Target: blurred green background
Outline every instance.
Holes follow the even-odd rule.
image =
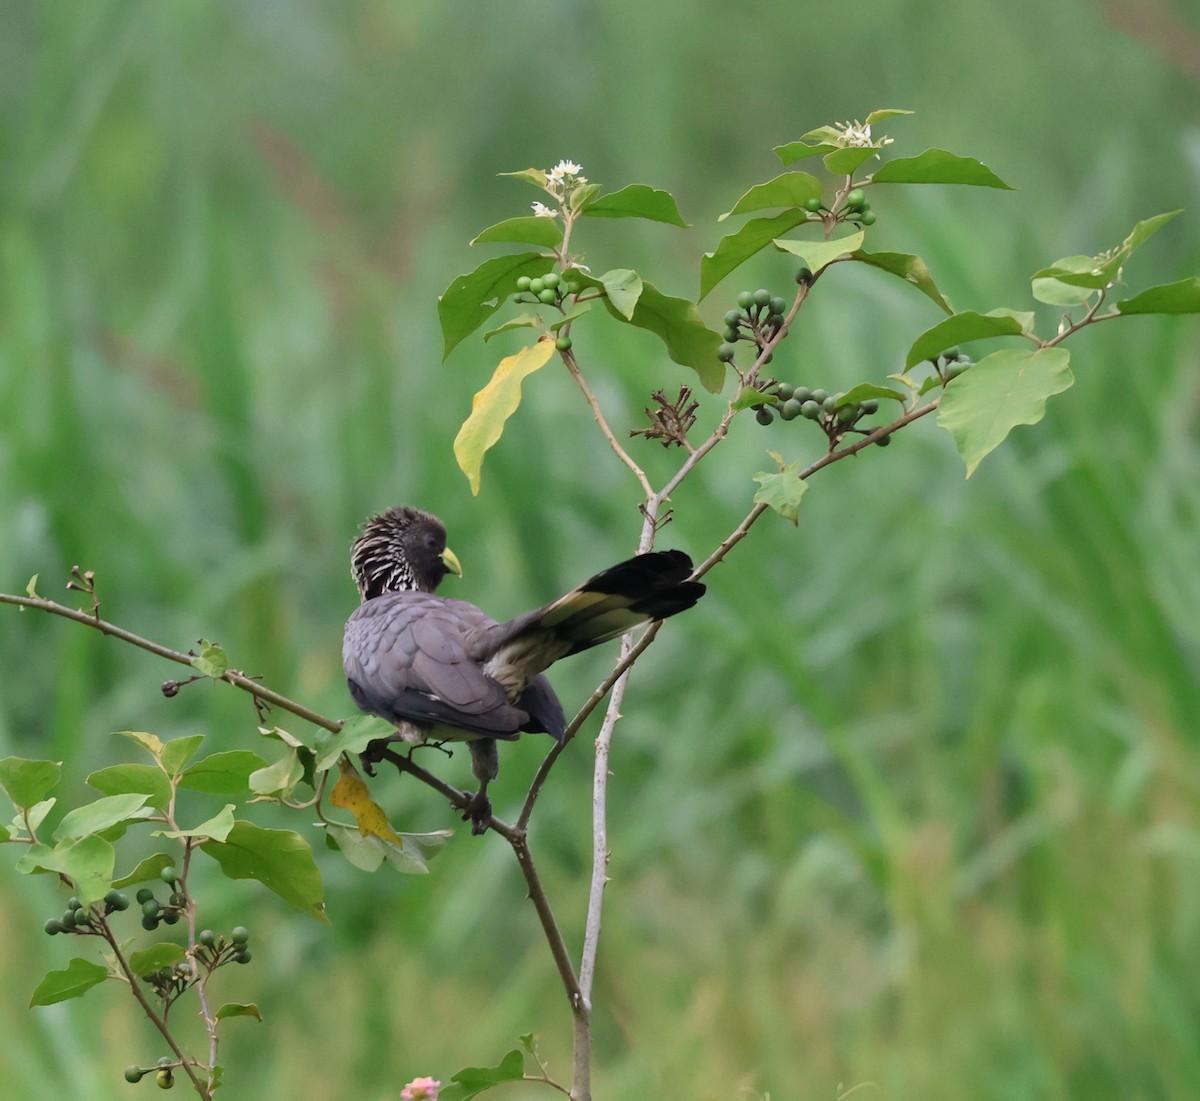
[[[444,516],[467,575],[454,592],[505,616],[548,599],[636,546],[635,485],[605,450],[564,373],[542,372],[471,497],[449,449],[474,393],[513,343],[468,341],[442,366],[435,295],[483,258],[465,242],[490,221],[526,212],[535,192],[496,173],[571,158],[611,188],[638,180],[673,191],[693,231],[631,222],[584,227],[592,264],[636,267],[668,293],[694,294],[700,255],[722,235],[714,220],[748,186],[779,172],[770,146],[882,106],[918,111],[888,126],[902,155],[937,145],[981,159],[1020,190],[894,189],[875,197],[874,247],[922,253],[957,308],[1029,307],[1028,275],[1056,257],[1115,245],[1138,218],[1187,207],[1129,266],[1132,289],[1200,272],[1200,14],[1186,0],[937,4],[867,0],[835,7],[521,0],[508,3],[0,1],[0,589],[60,595],[71,564],[96,570],[106,616],[175,648],[215,637],[239,666],[329,715],[351,712],[339,668],[340,627],[356,601],[345,554],[356,525],[374,508],[412,501]],[[845,1089],[890,1099],[1156,1099],[1200,1097],[1200,455],[1197,321],[1151,319],[1088,331],[1072,342],[1078,384],[965,480],[950,439],[929,421],[814,480],[798,530],[770,515],[715,573],[702,606],[670,626],[637,671],[613,755],[611,883],[597,986],[598,1097],[834,1099]],[[318,926],[247,883],[200,878],[206,925],[254,927],[256,963],[226,980],[221,996],[260,1003],[266,1022],[231,1021],[223,1050],[231,1097],[386,1099],[411,1077],[494,1062],[530,1030],[563,1076],[570,1066],[567,1008],[506,845],[470,835],[425,789],[387,777],[376,788],[401,829],[458,828],[429,877],[365,876],[322,851],[332,926]],[[64,800],[87,799],[86,773],[131,753],[110,731],[134,727],[265,751],[245,697],[207,684],[165,701],[157,687],[173,667],[60,620],[0,608],[0,754],[65,759]],[[15,875],[12,849],[0,853],[0,1074],[6,1099],[129,1097],[120,1068],[163,1052],[118,990],[31,1012],[32,986],[73,947],[40,931],[62,902],[52,883]],[[840,270],[826,279],[776,363],[782,378],[832,389],[885,376],[938,314],[924,298],[876,273]],[[703,556],[745,514],[767,447],[814,458],[814,434],[744,423],[679,496],[664,542]],[[586,736],[563,759],[534,822],[533,846],[575,952],[589,875],[590,753]],[[636,426],[650,388],[691,382],[648,335],[617,330],[595,314],[575,328],[576,347],[618,429]],[[790,286],[791,264],[772,255],[724,283],[704,304],[713,324],[745,286]],[[496,801],[511,812],[547,744],[532,737],[506,751]],[[553,672],[568,709],[584,698],[613,655],[594,651]],[[636,440],[633,452],[659,475],[672,457]],[[442,771],[468,783],[463,754]]]

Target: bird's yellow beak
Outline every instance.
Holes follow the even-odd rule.
[[[462,577],[463,572],[459,560],[452,550],[447,547],[440,556],[443,562],[449,571],[457,576]]]

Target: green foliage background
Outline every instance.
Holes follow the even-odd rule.
[[[0,49],[0,588],[58,594],[72,563],[96,570],[106,616],[175,647],[216,637],[237,665],[330,715],[350,713],[338,662],[341,625],[354,603],[345,550],[369,510],[407,500],[440,512],[467,573],[457,592],[502,616],[541,602],[634,548],[633,483],[609,457],[563,372],[538,377],[471,499],[449,443],[504,346],[469,341],[441,366],[434,296],[478,260],[465,241],[534,196],[496,172],[573,158],[611,188],[636,180],[671,189],[696,229],[587,225],[594,263],[637,267],[669,293],[692,293],[720,210],[779,168],[768,149],[819,124],[890,105],[918,111],[888,128],[906,154],[934,144],[980,158],[1021,191],[892,189],[876,197],[875,247],[920,251],[957,308],[1028,307],[1028,274],[1059,256],[1114,245],[1139,217],[1190,208],[1135,259],[1132,286],[1200,272],[1200,89],[1200,17],[1181,0],[1161,0],[1131,37],[1121,3],[860,3],[827,9],[760,4],[519,3],[1,2]],[[1078,384],[965,480],[949,438],[928,421],[814,481],[796,530],[771,515],[711,578],[711,596],[667,631],[639,669],[614,754],[612,868],[597,998],[599,1096],[833,1098],[850,1085],[882,1098],[1182,1098],[1200,1095],[1200,658],[1197,322],[1156,318],[1105,326],[1072,342]],[[410,1077],[495,1061],[530,1029],[559,1068],[568,1062],[567,1008],[505,846],[460,828],[428,878],[368,877],[327,859],[330,928],[291,914],[251,884],[196,883],[213,927],[253,926],[256,958],[221,993],[261,1004],[267,1023],[231,1022],[224,1051],[233,1097],[391,1098]],[[129,753],[108,731],[135,727],[260,749],[248,701],[221,686],[197,685],[168,702],[156,688],[174,670],[66,622],[0,610],[0,752],[69,761],[65,798],[83,799],[85,774]],[[162,1052],[116,989],[36,1012],[24,1007],[39,976],[67,955],[40,927],[62,904],[51,883],[17,876],[0,860],[0,1072],[10,1099],[129,1097],[119,1068]],[[937,319],[933,305],[871,272],[827,277],[777,363],[785,379],[835,389],[896,370],[912,337]],[[818,434],[743,418],[720,458],[680,494],[666,542],[703,555],[746,512],[767,446],[800,458]],[[584,739],[567,754],[533,830],[562,921],[576,946],[588,866],[590,755]],[[651,385],[690,383],[649,337],[597,323],[577,325],[574,344],[617,425],[635,426]],[[423,790],[389,779],[378,788],[402,829],[440,829],[449,814]],[[516,801],[546,745],[530,738],[505,754],[497,805]],[[784,258],[766,258],[705,300],[714,324],[740,287],[791,281]],[[554,671],[567,703],[581,701],[612,655],[592,653]],[[655,470],[661,450],[633,441]],[[463,754],[446,771],[468,782]]]

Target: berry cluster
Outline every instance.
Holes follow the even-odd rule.
[[[516,282],[517,291],[521,293],[529,293],[539,302],[546,305],[559,305],[565,296],[578,294],[580,290],[579,283],[564,281],[558,273],[551,271],[540,277],[519,276]]]
[[[114,889],[109,891],[101,902],[86,907],[82,906],[79,899],[73,895],[68,901],[67,906],[61,917],[48,919],[44,925],[45,932],[50,935],[62,933],[77,933],[81,934],[94,933],[96,921],[101,915],[106,916],[112,913],[127,910],[130,904],[128,897],[121,892]]]
[[[929,361],[945,384],[961,375],[973,362],[957,348],[951,348]]]
[[[724,363],[732,361],[736,352],[736,343],[742,339],[751,342],[761,350],[782,328],[789,304],[783,297],[771,295],[769,290],[761,288],[755,291],[743,291],[737,297],[737,307],[724,315],[724,342],[718,347],[717,358]],[[769,353],[761,360],[764,364],[770,362],[773,354]]]
[[[130,1083],[138,1083],[145,1075],[153,1072],[156,1076],[156,1084],[163,1089],[171,1089],[174,1084],[173,1068],[179,1065],[177,1061],[167,1057],[161,1057],[154,1068],[143,1068],[136,1065],[131,1065],[125,1068],[124,1075],[125,1080]]]
[[[765,402],[755,407],[757,422],[765,426],[772,423],[776,416],[785,421],[801,418],[817,422],[825,433],[832,446],[849,433],[867,434],[869,430],[856,427],[860,420],[877,412],[880,404],[875,398],[846,402],[842,393],[832,394],[821,388],[813,389],[776,380],[763,388],[763,393],[777,399],[773,405]],[[883,446],[891,439],[886,435],[876,442]]]
[[[813,198],[806,201],[805,207],[811,213],[822,214],[835,217],[837,221],[847,221],[856,223],[862,226],[870,226],[875,223],[876,217],[866,200],[863,188],[853,188],[846,195],[836,212],[825,206],[819,198]]]
[[[173,925],[179,921],[185,912],[188,900],[186,895],[182,890],[177,870],[173,865],[161,869],[160,876],[162,882],[174,888],[166,904],[160,903],[150,888],[142,888],[137,891],[136,898],[142,909],[142,927],[148,931],[154,931],[162,923]]]

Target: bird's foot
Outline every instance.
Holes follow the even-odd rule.
[[[463,820],[472,822],[472,835],[480,835],[486,832],[489,826],[492,815],[492,807],[485,788],[482,788],[470,798],[463,815]]]

